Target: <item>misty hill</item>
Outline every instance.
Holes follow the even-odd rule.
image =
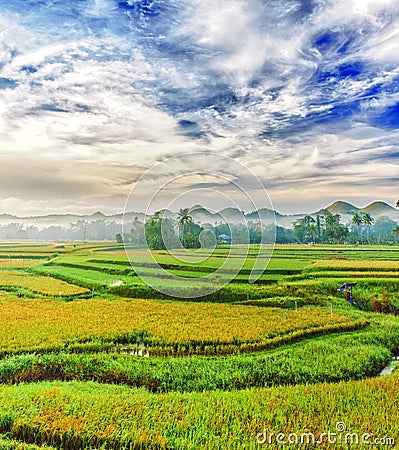
[[[213,213],[201,206],[196,206],[190,209],[190,214],[195,221],[201,223],[208,223],[213,224],[216,222],[221,222],[226,221],[232,223],[241,223],[245,221],[259,221],[259,219],[265,222],[273,222],[275,216],[277,219],[285,217],[276,211],[270,209],[264,208],[248,213],[243,212],[238,209],[229,207]]]
[[[325,208],[333,214],[353,214],[359,211],[359,208],[347,202],[343,201],[335,201],[335,202]]]
[[[399,221],[399,211],[385,202],[381,201],[377,201],[373,202],[365,207],[359,208],[352,204],[344,201],[336,201],[330,205],[325,208],[333,214],[340,214],[343,222],[350,222],[352,218],[353,214],[358,213],[360,214],[365,213],[371,214],[370,215],[375,218],[383,216],[389,217],[391,220]],[[323,209],[318,212],[323,214]]]
[[[0,239],[39,239],[44,240],[73,239],[80,240],[85,238],[89,239],[114,239],[116,234],[121,232],[123,219],[127,223],[132,223],[136,218],[143,223],[146,219],[144,212],[132,212],[107,215],[100,211],[90,214],[85,215],[71,214],[54,214],[39,216],[20,217],[10,214],[0,214]],[[277,225],[287,228],[292,228],[295,221],[305,216],[307,214],[290,214],[284,215],[270,209],[265,208],[246,213],[235,208],[230,207],[217,211],[209,210],[201,205],[192,206],[189,213],[195,222],[203,225],[227,222],[235,224],[246,222],[256,222],[260,219],[265,224],[272,223],[276,220]],[[340,200],[316,212],[310,213],[313,217],[327,210],[334,214],[340,214],[342,223],[350,225],[353,215],[357,212],[361,214],[366,212],[375,218],[385,216],[399,223],[399,211],[382,201],[376,201],[362,208],[347,202]],[[177,219],[179,212],[166,209],[160,211],[162,217]]]
[[[359,210],[363,213],[368,213],[373,216],[379,216],[384,215],[388,216],[393,215],[391,214],[395,215],[399,212],[396,209],[384,202],[380,201],[376,201],[365,207]]]
[[[277,221],[285,216],[275,211],[265,208],[261,208],[256,212],[252,212],[248,214],[246,214],[246,219],[250,221],[255,221],[259,220],[259,216],[262,221],[274,220],[274,216],[276,217]]]

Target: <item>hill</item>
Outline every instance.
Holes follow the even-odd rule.
[[[382,201],[376,201],[363,208],[359,210],[359,212],[364,213],[368,213],[373,216],[378,216],[385,215],[389,216],[393,214],[397,215],[398,211],[394,208],[386,203]]]
[[[353,214],[359,211],[359,208],[350,203],[343,201],[335,201],[335,202],[325,208],[333,214]]]
[[[52,214],[40,216],[20,217],[9,214],[0,214],[0,239],[7,240],[15,239],[56,240],[93,240],[114,239],[116,234],[122,232],[122,221],[129,228],[131,224],[136,218],[143,223],[150,217],[142,212],[136,211],[107,215],[100,211],[85,215],[73,214]],[[241,211],[237,208],[227,207],[219,211],[212,210],[200,205],[190,207],[190,214],[195,222],[203,225],[227,222],[236,224],[250,222],[257,222],[260,218],[264,224],[276,223],[280,226],[287,228],[293,228],[293,223],[308,214],[281,214],[271,209],[262,208],[257,211]],[[326,207],[312,213],[307,213],[315,218],[317,214],[323,215],[324,210],[328,210],[333,214],[340,214],[342,224],[351,224],[353,215],[357,212],[361,214],[368,213],[375,219],[385,216],[399,224],[399,211],[383,201],[376,201],[362,208],[357,207],[349,202],[338,200]],[[160,211],[160,215],[177,220],[178,212],[165,209]]]

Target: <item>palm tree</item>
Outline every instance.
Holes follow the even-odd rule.
[[[340,217],[338,214],[336,215],[331,214],[328,210],[327,213],[325,216],[325,222],[328,227],[328,228],[332,228],[337,222],[337,215],[338,217],[338,222]]]
[[[318,235],[318,231],[317,224],[316,226],[313,222],[312,224],[310,224],[308,228],[308,232],[311,238],[313,244],[314,243],[315,243]]]
[[[363,223],[367,226],[372,226],[374,224],[374,220],[369,213],[365,213],[363,216]]]
[[[179,210],[178,217],[179,227],[181,240],[184,247],[185,241],[185,230],[186,226],[190,224],[192,221],[192,217],[188,214],[190,214],[190,208],[184,208]]]
[[[360,226],[363,221],[363,219],[360,214],[356,212],[353,216],[352,221],[352,223],[358,226]]]
[[[357,212],[353,215],[352,220],[352,224],[356,225],[356,230],[358,239],[360,239],[359,232],[360,225],[363,223],[363,219],[361,215]]]
[[[364,225],[367,227],[367,240],[369,244],[369,228],[374,224],[374,220],[369,213],[364,213],[362,220]]]
[[[315,222],[315,220],[312,216],[308,215],[307,214],[304,218],[303,216],[302,223],[305,227],[309,227],[309,225]]]
[[[307,234],[312,240],[312,236],[310,230],[311,226],[314,226],[315,220],[312,216],[308,215],[307,215],[300,220],[301,225],[305,228]]]
[[[394,227],[392,231],[393,233],[396,237],[397,239],[399,235],[399,225],[398,225]]]
[[[332,242],[333,238],[333,232],[334,226],[336,223],[336,216],[334,215],[329,211],[328,210],[324,210],[324,219],[326,227],[325,234],[326,238],[328,242]]]
[[[319,242],[321,242],[321,218],[319,214],[318,213],[316,217],[316,221],[317,233]]]

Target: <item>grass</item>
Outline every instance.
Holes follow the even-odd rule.
[[[15,270],[11,271],[2,270],[0,273],[0,287],[14,287],[16,288],[21,287],[29,290],[35,293],[51,296],[72,296],[87,293],[87,289],[56,279],[52,279],[51,277],[35,276],[25,272]]]
[[[337,288],[346,281],[357,281],[358,285],[354,291],[358,306],[364,309],[371,309],[371,299],[387,293],[395,296],[396,289],[398,264],[398,253],[394,247],[380,247],[376,249],[370,246],[303,246],[287,245],[277,247],[265,273],[261,276],[256,285],[247,285],[248,276],[255,260],[256,250],[250,248],[249,257],[240,272],[231,283],[214,294],[196,299],[200,301],[223,302],[253,302],[258,301],[258,305],[273,306],[295,307],[295,301],[290,301],[294,297],[300,298],[299,305],[323,305],[331,302],[335,304],[344,302],[343,295],[336,292]],[[30,270],[43,275],[47,272],[60,279],[83,287],[126,297],[157,298],[173,298],[158,292],[144,283],[141,278],[136,276],[126,257],[118,248],[114,251],[102,251],[100,247],[92,249],[84,254],[76,252],[61,256],[52,260],[51,265],[37,266]],[[167,273],[177,276],[196,278],[207,275],[220,265],[220,260],[226,256],[228,249],[216,249],[215,255],[198,264],[183,264],[164,252],[157,252],[155,256]],[[142,250],[133,250],[131,255],[136,256],[135,263],[145,275],[156,284],[177,288],[183,297],[185,293],[181,285],[163,275],[159,279],[159,271],[151,266]],[[125,285],[115,289],[109,286],[114,280],[122,280]],[[237,249],[236,253],[241,254],[243,250]]]
[[[343,380],[360,379],[377,375],[392,357],[388,348],[381,345],[362,342],[355,336],[335,336],[328,339],[315,339],[272,352],[261,352],[256,355],[238,355],[216,358],[202,357],[175,358],[143,358],[136,356],[100,353],[94,355],[65,353],[42,355],[20,355],[8,357],[0,361],[0,383],[10,384],[54,380],[69,381],[73,380],[120,384],[138,387],[144,387],[153,392],[167,392],[172,391],[185,392],[211,390],[234,390],[247,388],[308,383],[335,382]]]
[[[63,352],[43,355],[35,354],[16,355],[3,358],[0,362],[0,383],[13,384],[23,382],[54,380],[94,381],[144,387],[154,392],[178,391],[183,392],[209,390],[231,390],[247,388],[304,383],[335,382],[343,380],[360,379],[378,374],[391,358],[391,354],[399,354],[399,322],[392,316],[369,314],[370,326],[356,331],[329,335],[300,341],[294,344],[254,354],[234,355],[219,357],[169,357],[165,358],[130,356],[131,348],[127,346],[122,347],[124,354],[113,353],[83,354],[71,354]]]
[[[179,449],[260,448],[255,437],[260,433],[293,433],[312,432],[319,438],[322,433],[335,432],[337,422],[344,422],[349,433],[369,433],[378,437],[389,437],[397,440],[399,436],[399,413],[396,394],[399,387],[399,374],[388,377],[332,384],[285,386],[263,389],[247,389],[231,392],[209,392],[152,394],[145,390],[99,384],[92,382],[49,382],[16,386],[4,386],[0,388],[0,430],[26,442],[47,443],[58,448],[160,448]],[[309,448],[307,444],[293,444],[284,447],[291,449]],[[320,448],[331,448],[331,444],[325,442],[320,444]],[[340,448],[352,448],[347,444]]]
[[[40,448],[119,449],[157,448],[180,449],[259,448],[255,437],[262,432],[335,432],[336,422],[344,422],[349,431],[399,439],[397,396],[399,374],[373,379],[394,355],[399,355],[399,317],[368,312],[375,299],[399,305],[397,289],[399,254],[397,247],[277,245],[272,258],[258,285],[245,283],[258,255],[259,246],[252,246],[240,272],[228,286],[210,296],[190,301],[161,300],[162,295],[142,282],[130,265],[121,246],[110,243],[47,245],[13,244],[0,245],[0,353],[0,448]],[[159,251],[154,256],[165,272],[194,279],[211,273],[224,262],[229,247],[218,248],[210,258],[194,263],[204,252],[193,253],[188,263]],[[158,278],[163,283],[172,283],[167,274],[162,279],[141,250],[132,250],[136,266],[148,276]],[[358,281],[353,296],[362,312],[348,304],[337,288],[346,281]],[[243,256],[243,247],[232,249],[236,260]],[[310,448],[304,444],[285,445],[286,449]],[[111,287],[110,282],[124,280],[124,286]],[[150,357],[133,356],[140,350]],[[68,294],[59,296],[61,284]],[[325,442],[317,448],[332,448]],[[72,295],[68,289],[81,289]],[[354,448],[344,444],[339,448]]]
[[[7,435],[1,435],[0,433],[0,449],[3,450],[42,450],[40,449],[46,450],[56,450],[55,447],[50,447],[46,445],[41,445],[29,444],[13,439],[8,438]]]
[[[323,261],[318,261],[312,264],[307,267],[307,272],[319,271],[323,270],[330,271],[355,271],[359,272],[363,271],[368,273],[373,271],[384,272],[384,271],[391,272],[399,272],[399,261],[363,260],[321,260]]]
[[[0,352],[7,353],[14,352],[59,349],[67,345],[98,341],[101,349],[101,343],[139,343],[144,339],[151,348],[153,353],[167,354],[172,353],[228,353],[240,351],[248,352],[277,345],[287,341],[301,339],[309,335],[352,329],[361,326],[361,322],[337,314],[331,315],[327,309],[303,309],[296,311],[279,309],[260,309],[255,307],[223,304],[198,304],[186,302],[180,303],[160,301],[117,299],[112,300],[100,299],[77,300],[69,303],[49,301],[38,299],[29,300],[3,295],[0,299]]]
[[[11,258],[9,259],[0,259],[0,270],[7,269],[25,269],[39,264],[43,262],[39,259],[25,258]]]

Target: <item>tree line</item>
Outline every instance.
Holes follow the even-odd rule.
[[[352,217],[350,224],[341,224],[341,214],[334,214],[325,209],[322,214],[318,214],[314,217],[309,215],[295,221],[293,231],[298,241],[302,243],[327,243],[342,244],[346,243],[367,244],[398,243],[399,231],[399,225],[394,221],[388,217],[382,216],[375,219],[368,213],[355,213]]]
[[[168,248],[176,248],[181,246],[185,248],[211,248],[218,244],[230,244],[230,239],[237,244],[251,244],[270,243],[274,242],[277,233],[279,242],[284,243],[294,242],[295,238],[292,230],[287,230],[282,227],[276,227],[272,224],[266,225],[259,222],[249,222],[245,224],[221,223],[209,224],[197,224],[193,219],[188,208],[181,209],[175,218],[162,217],[160,212],[156,212],[149,220],[144,223],[140,222],[137,217],[133,221],[130,233],[121,234],[117,234],[117,242],[141,246],[148,245],[149,248],[160,250]]]
[[[15,223],[0,225],[0,240],[24,240],[47,241],[66,240],[77,241],[100,240],[114,240],[116,234],[120,232],[122,227],[118,222],[107,219],[103,219],[88,221],[83,219],[79,219],[75,222],[64,226],[59,225],[39,226],[31,224]]]
[[[195,223],[188,208],[180,210],[176,217],[163,217],[160,212],[155,213],[149,220],[143,223],[136,217],[132,224],[131,231],[123,236],[118,233],[116,241],[139,246],[147,246],[152,249],[163,250],[169,248],[182,247],[186,248],[213,247],[217,244],[227,244],[231,242],[225,238],[230,238],[234,244],[287,243],[303,243],[360,244],[399,243],[399,224],[387,217],[379,217],[375,219],[368,213],[361,214],[357,213],[353,216],[350,224],[342,224],[340,214],[333,214],[327,210],[315,216],[307,215],[293,223],[293,228],[287,228],[270,224],[265,224],[260,221],[251,221],[246,224],[220,223],[210,224],[199,224]]]

